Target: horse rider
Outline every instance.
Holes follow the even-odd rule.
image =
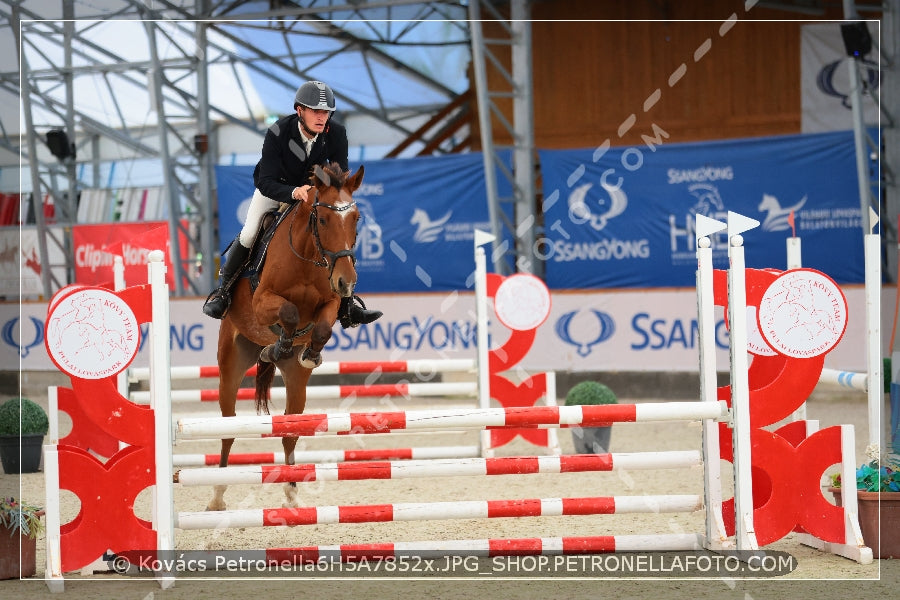
[[[348,170],[348,141],[345,127],[331,119],[335,106],[334,94],[329,86],[319,81],[308,81],[300,86],[295,94],[294,114],[283,117],[267,129],[263,145],[261,157],[254,170],[255,189],[242,230],[236,239],[232,242],[220,274],[223,283],[210,294],[203,307],[204,314],[217,319],[223,318],[231,302],[231,287],[236,279],[235,275],[242,269],[248,258],[258,232],[262,216],[280,203],[307,202],[310,188],[310,177],[314,166],[337,162],[343,170]],[[342,298],[338,316],[343,327],[348,328],[370,323],[382,316],[382,312],[367,309],[359,296]]]

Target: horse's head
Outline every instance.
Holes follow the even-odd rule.
[[[356,242],[359,213],[357,206],[352,196],[362,183],[364,171],[362,165],[352,177],[335,162],[323,167],[316,165],[313,175],[313,183],[316,190],[316,197],[310,216],[310,226],[315,235],[319,249],[328,264],[331,289],[341,297],[352,296],[357,279],[354,249]]]

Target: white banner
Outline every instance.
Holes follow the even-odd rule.
[[[839,22],[803,25],[801,29],[801,75],[802,133],[811,133],[853,129],[851,106],[849,95],[851,86],[849,58],[844,45]],[[873,39],[873,50],[868,56],[860,59],[861,77],[871,89],[876,90],[879,83],[877,41],[879,36],[878,23],[869,22],[868,27]],[[864,123],[871,126],[878,124],[878,106],[872,94],[863,92],[863,111]]]
[[[699,368],[695,290],[689,289],[552,293],[550,317],[539,329],[534,343],[520,366],[531,372],[548,370],[581,372],[600,371],[667,371],[696,372]],[[366,295],[367,306],[386,312],[377,322],[345,331],[338,324],[323,356],[328,361],[355,361],[404,360],[416,358],[476,358],[476,339],[473,294],[432,294]],[[54,370],[43,344],[47,303],[26,303],[20,307],[15,304],[0,305],[1,342],[0,365],[20,365],[23,370]],[[171,345],[173,366],[215,365],[218,322],[201,314],[202,299],[176,299],[171,301]],[[865,302],[863,286],[849,286],[843,289],[849,304],[849,323],[844,338],[825,360],[828,367],[851,371],[865,372]],[[728,335],[721,313],[716,326],[717,367],[720,372],[729,370]],[[882,292],[883,332],[892,324],[888,314],[893,308],[893,291],[886,289]],[[509,332],[493,317],[490,326],[492,348],[504,343]],[[147,327],[144,323],[142,340],[135,366],[147,366],[149,353],[145,343]],[[882,352],[888,353],[886,340]]]
[[[35,227],[20,228],[0,228],[0,297],[13,298],[40,298],[43,294],[41,271],[42,267],[38,247],[38,235]],[[53,274],[56,280],[64,285],[67,281],[64,252],[53,240],[63,239],[61,227],[50,227],[49,231],[47,247]]]

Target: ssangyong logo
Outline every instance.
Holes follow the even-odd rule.
[[[563,342],[575,346],[580,357],[587,357],[592,351],[592,347],[611,338],[616,329],[614,321],[609,314],[595,309],[590,309],[588,317],[580,317],[578,310],[568,312],[562,315],[557,321],[555,327],[556,334]],[[577,326],[573,326],[573,321],[578,321]]]
[[[44,326],[41,320],[31,315],[29,319],[31,327],[24,326],[24,320],[20,325],[20,319],[15,317],[7,321],[2,328],[2,339],[8,345],[16,349],[21,358],[27,358],[31,349],[40,345],[43,340]],[[26,329],[32,329],[33,335],[26,335]],[[16,334],[16,328],[20,331]],[[31,341],[25,341],[31,338]]]
[[[600,231],[607,225],[608,221],[622,214],[628,206],[628,198],[620,186],[616,187],[601,181],[601,186],[606,193],[597,198],[593,199],[598,206],[592,210],[587,199],[588,193],[595,184],[591,183],[584,184],[573,189],[568,198],[569,213],[573,220],[578,223],[588,222],[595,231]]]
[[[850,100],[850,79],[845,75],[847,71],[843,60],[839,60],[828,63],[822,67],[816,79],[816,87],[825,94],[841,99],[841,105],[849,111],[852,107]],[[865,89],[872,90],[871,94],[877,93],[881,75],[881,69],[879,64],[871,60],[863,58],[858,61],[863,78],[867,81]]]
[[[605,236],[601,239],[594,239],[595,236],[581,234],[576,238],[564,233],[562,237],[553,241],[552,250],[546,257],[556,262],[591,261],[609,261],[650,258],[649,240],[645,238],[621,239],[612,234]],[[601,182],[601,186],[605,193],[595,194],[588,198],[588,192],[593,188],[593,183],[584,184],[573,189],[568,198],[568,216],[571,223],[580,228],[589,227],[595,231],[603,230],[611,220],[623,213],[628,205],[627,196],[621,187]]]

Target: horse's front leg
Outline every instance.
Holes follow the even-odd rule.
[[[306,401],[306,389],[311,373],[308,369],[303,369],[297,361],[287,360],[279,364],[286,390],[286,396],[285,415],[303,413]],[[286,508],[295,508],[301,505],[296,482],[287,482],[283,487],[286,499],[283,505]],[[298,439],[297,437],[282,437],[285,460],[285,465],[291,465],[295,464],[294,452]]]
[[[337,310],[339,306],[339,301],[327,304],[320,312],[315,325],[312,330],[310,340],[299,357],[300,365],[308,369],[313,369],[319,366],[322,362],[321,351],[331,338],[333,325],[337,317]]]
[[[278,309],[276,318],[271,324],[280,324],[281,331],[278,340],[274,343],[264,347],[259,356],[260,360],[273,363],[283,358],[291,356],[295,333],[297,330],[299,322],[299,312],[296,306],[285,299]],[[258,319],[265,323],[262,319]]]

